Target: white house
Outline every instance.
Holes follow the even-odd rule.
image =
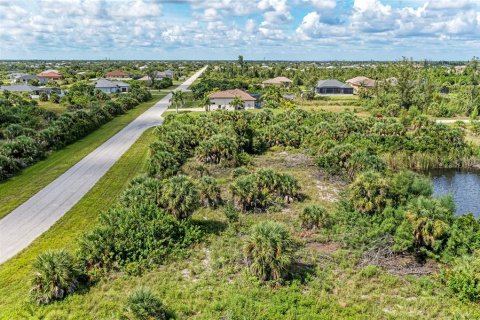
[[[130,85],[126,83],[117,81],[112,81],[104,79],[100,79],[95,82],[95,89],[101,91],[105,93],[113,93],[128,92],[129,90]]]
[[[230,107],[230,103],[237,97],[243,101],[244,105],[243,105],[245,109],[252,109],[255,107],[255,103],[256,99],[246,92],[242,90],[238,89],[232,89],[234,90],[229,90],[214,92],[208,96],[212,104],[221,108]]]

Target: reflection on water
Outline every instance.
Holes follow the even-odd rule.
[[[471,212],[477,217],[480,216],[480,171],[458,170],[447,169],[443,170],[433,170],[426,173],[431,176],[433,184],[434,196],[440,196],[452,193],[456,208],[456,214],[463,214]]]

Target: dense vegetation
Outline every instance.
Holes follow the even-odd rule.
[[[348,112],[337,114],[322,112],[311,113],[299,110],[281,113],[265,110],[257,113],[218,112],[195,115],[182,114],[167,117],[163,126],[156,129],[157,140],[151,147],[149,175],[136,178],[124,193],[117,206],[102,214],[97,227],[83,236],[77,256],[78,264],[71,269],[79,271],[83,286],[90,286],[110,273],[120,271],[135,276],[188,254],[191,244],[202,242],[211,230],[206,223],[192,218],[192,214],[201,207],[212,208],[222,206],[229,226],[224,235],[235,233],[244,214],[274,213],[304,199],[301,182],[289,173],[271,169],[256,169],[251,166],[254,157],[271,150],[300,150],[315,160],[317,168],[334,178],[348,182],[335,211],[316,205],[306,206],[298,217],[299,223],[306,232],[315,233],[327,241],[342,243],[365,259],[372,253],[396,255],[412,255],[421,260],[435,260],[455,267],[442,274],[441,282],[462,299],[478,299],[477,280],[466,270],[475,269],[478,261],[474,252],[480,248],[480,224],[472,215],[454,216],[451,198],[432,198],[430,182],[424,176],[404,169],[468,166],[477,160],[478,150],[464,141],[464,131],[416,117],[406,117],[402,121],[392,118],[377,118],[361,119]],[[284,224],[266,219],[251,226],[243,236],[243,248],[237,248],[236,259],[224,263],[234,270],[242,264],[248,267],[248,273],[262,285],[278,287],[294,285],[295,281],[308,281],[311,268],[299,262],[299,249],[305,245]],[[162,303],[146,289],[140,289],[128,299],[127,313],[148,312],[166,314]],[[232,174],[221,190],[217,180],[207,173],[213,170],[230,170]],[[422,160],[416,163],[393,157],[399,153]],[[456,267],[457,258],[464,255],[471,256],[471,263],[463,261]],[[367,269],[364,277],[370,277],[377,272]],[[36,300],[42,304],[51,300]],[[426,157],[427,152],[437,157]]]
[[[28,99],[16,94],[6,92],[0,100],[0,180],[3,180],[46,156],[50,152],[61,148],[83,137],[116,116],[124,113],[141,103],[151,99],[151,93],[146,89],[139,87],[132,87],[129,93],[113,98],[99,91],[94,91],[93,86],[85,85],[74,85],[64,99],[70,111],[59,115],[50,111],[46,111],[38,107],[36,101]]]

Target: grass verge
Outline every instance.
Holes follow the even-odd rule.
[[[31,265],[38,254],[47,250],[64,248],[70,251],[75,251],[79,236],[94,225],[100,212],[108,208],[117,201],[118,197],[127,186],[130,180],[139,174],[145,172],[147,163],[149,146],[154,140],[153,129],[149,129],[142,136],[80,201],[50,229],[37,239],[28,247],[16,256],[0,266],[0,319],[13,319],[34,318],[34,306],[27,302],[30,284]]]
[[[162,98],[166,94],[156,94],[152,100],[141,104],[123,115],[116,117],[95,131],[78,141],[60,150],[54,152],[45,159],[27,168],[8,180],[0,183],[0,219],[2,218],[66,171],[96,148],[102,144]]]

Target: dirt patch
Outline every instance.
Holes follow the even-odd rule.
[[[286,168],[299,167],[303,167],[314,166],[314,164],[312,158],[306,154],[300,153],[289,154],[288,152],[281,152],[277,154],[283,161],[283,163]]]
[[[331,242],[325,243],[312,242],[307,244],[307,247],[311,250],[317,252],[330,254],[340,249],[340,245],[336,243]]]

